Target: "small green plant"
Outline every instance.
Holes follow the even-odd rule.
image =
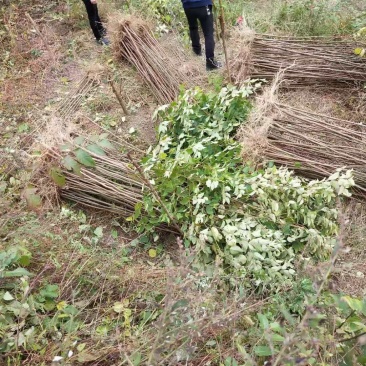
[[[43,55],[42,54],[43,52],[41,50],[37,49],[33,49],[31,50],[31,54],[34,58],[38,58]]]
[[[252,329],[252,337],[257,332],[257,337],[262,337],[261,343],[252,349],[253,359],[265,359],[270,357],[276,365],[294,366],[299,364],[304,365],[318,365],[321,358],[323,366],[329,366],[337,364],[348,365],[363,365],[366,359],[365,337],[366,333],[366,299],[361,300],[347,296],[333,295],[325,292],[310,306],[312,297],[309,297],[310,301],[306,301],[307,307],[301,314],[301,318],[296,318],[289,313],[286,307],[289,303],[284,301],[282,307],[276,307],[276,313],[258,314],[258,326]]]
[[[149,13],[157,20],[160,25],[173,26],[178,26],[185,18],[185,17],[181,1],[179,0],[146,0],[146,8]],[[139,9],[140,3],[135,4]]]
[[[5,279],[15,277],[29,276],[30,272],[24,268],[30,264],[31,256],[29,252],[25,248],[19,247],[15,247],[5,251],[0,251],[0,278],[4,280]]]
[[[42,352],[46,349],[49,339],[71,333],[76,331],[80,325],[77,316],[79,312],[75,307],[59,300],[59,285],[46,284],[35,290],[33,282],[29,279],[33,276],[25,267],[30,266],[32,257],[28,250],[21,247],[16,247],[0,252],[0,335],[2,339],[0,346],[0,354],[12,353],[21,355],[25,351],[35,351]]]

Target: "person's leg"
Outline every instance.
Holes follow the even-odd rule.
[[[190,33],[190,36],[192,44],[192,48],[194,52],[198,55],[202,54],[201,53],[201,48],[199,32],[198,25],[197,11],[195,7],[190,9],[185,9],[185,13],[188,21]]]
[[[96,5],[96,24],[101,35],[104,36],[106,35],[106,29],[105,29],[101,20],[99,16],[98,9]]]
[[[207,60],[212,59],[214,59],[215,44],[214,37],[214,22],[212,10],[212,6],[205,6],[207,7],[200,8],[199,20],[201,24],[205,39],[205,44],[206,58]]]
[[[103,37],[99,29],[97,24],[98,20],[98,13],[97,6],[96,4],[92,4],[90,0],[83,0],[84,3],[86,8],[91,28],[96,39],[99,40]]]

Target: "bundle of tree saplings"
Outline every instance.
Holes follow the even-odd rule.
[[[366,125],[310,112],[274,102],[270,107],[265,108],[265,113],[257,117],[254,122],[242,127],[239,133],[239,137],[242,143],[245,160],[250,159],[272,161],[279,165],[285,166],[308,178],[315,179],[321,179],[331,175],[341,168],[352,169],[358,193],[366,194]]]
[[[79,109],[83,101],[99,83],[102,75],[104,71],[100,65],[93,65],[88,71],[81,79],[74,90],[59,104],[57,111],[59,116],[64,120],[66,120],[73,116]]]
[[[153,35],[151,30],[146,22],[138,18],[130,16],[129,17],[117,16],[110,20],[111,33],[113,37],[113,46],[115,54],[118,59],[125,60],[135,67],[138,72],[151,90],[159,103],[164,104],[169,103],[175,99],[179,92],[179,88],[181,84],[187,84],[187,77],[179,71],[179,65],[175,62],[171,58]]]
[[[102,135],[92,141],[80,136],[66,143],[57,150],[55,148],[51,151],[55,159],[60,162],[59,167],[51,168],[50,173],[51,177],[60,188],[61,197],[91,208],[100,209],[118,214],[124,217],[128,217],[134,213],[135,207],[142,199],[143,182],[136,171],[126,153],[120,150],[140,153],[134,146],[124,142],[122,146],[117,146],[115,142],[111,143],[106,136]]]
[[[366,59],[355,54],[355,50],[362,45],[351,39],[332,39],[321,37],[302,38],[284,37],[269,35],[263,35],[243,30],[238,36],[236,51],[231,63],[232,73],[236,83],[240,84],[249,77],[263,79],[272,79],[279,70],[286,69],[285,78],[288,82],[286,87],[298,87],[316,84],[320,85],[346,86],[350,84],[366,82]]]

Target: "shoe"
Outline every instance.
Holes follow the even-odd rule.
[[[216,70],[222,67],[222,64],[214,58],[210,58],[206,60],[206,70],[209,71]]]
[[[198,56],[202,56],[202,51],[203,50],[199,49],[192,48],[193,53]]]
[[[98,44],[106,46],[109,46],[110,45],[110,41],[105,37],[103,37],[101,38],[96,40]]]

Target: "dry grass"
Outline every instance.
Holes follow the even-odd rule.
[[[278,98],[282,104],[290,105],[296,108],[328,116],[345,120],[351,119],[352,120],[360,123],[365,121],[366,109],[366,94],[362,91],[332,90],[326,91],[310,87],[303,88],[289,91],[279,91]]]
[[[365,203],[353,200],[345,207],[345,211],[347,219],[346,224],[345,241],[348,246],[337,262],[333,276],[338,291],[357,297],[362,297],[366,296],[366,268],[365,264],[366,260],[365,248],[366,244],[366,207]]]
[[[6,79],[0,85],[0,103],[9,104],[17,107],[26,105],[27,106],[38,103],[42,103],[52,97],[51,90],[57,80],[57,74],[55,67],[62,56],[60,49],[60,40],[52,29],[44,22],[32,22],[26,17],[24,8],[14,8],[13,12],[6,14],[4,18],[10,40],[9,47],[9,63],[4,65],[6,69]],[[11,66],[14,61],[17,65],[16,69]],[[49,84],[45,87],[45,83]]]

